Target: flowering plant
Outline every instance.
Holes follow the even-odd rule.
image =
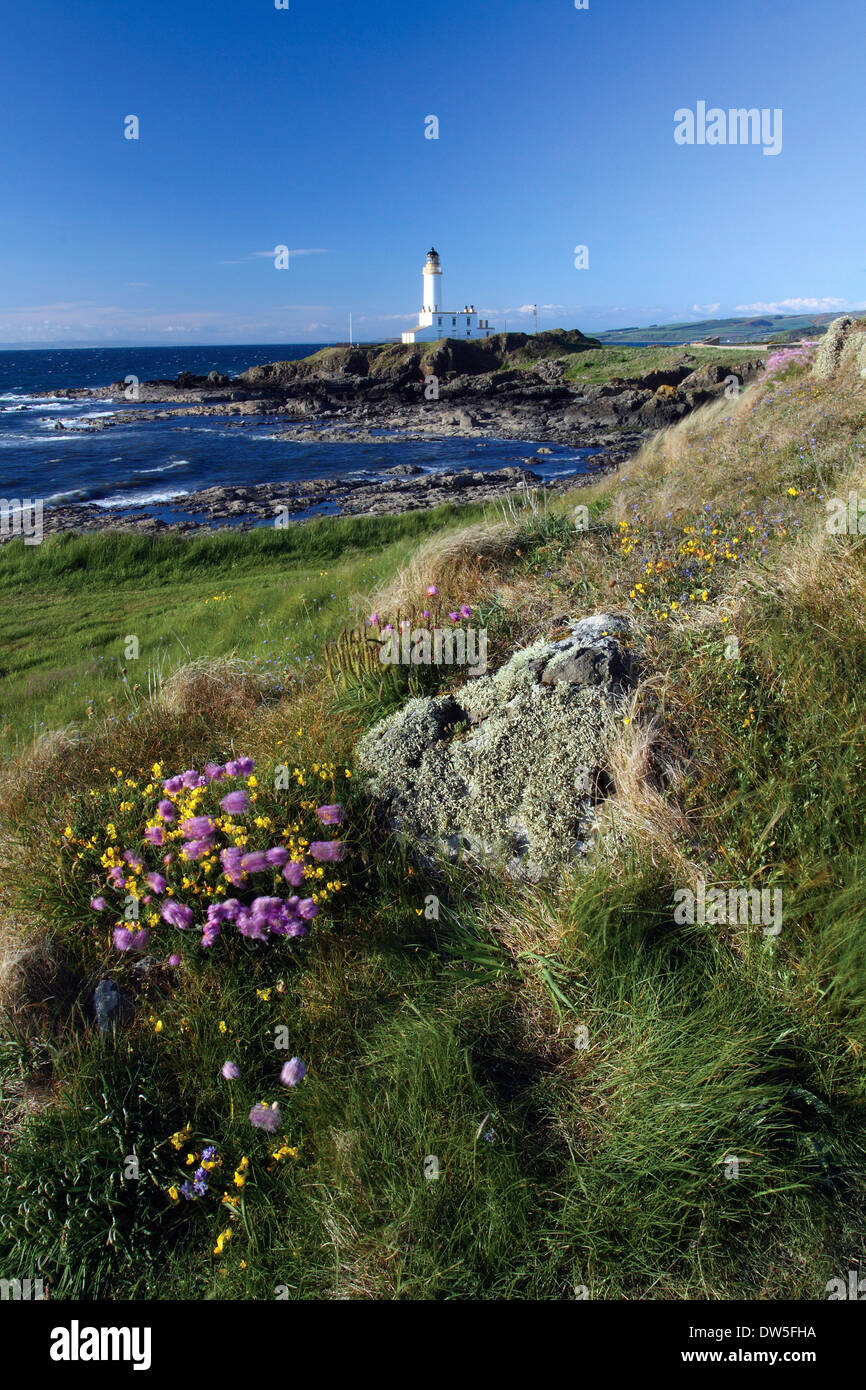
[[[815,350],[816,344],[812,342],[805,342],[799,345],[778,349],[770,354],[766,358],[763,380],[773,377],[784,371],[793,364],[808,365],[811,361]]]
[[[181,932],[200,929],[202,948],[212,947],[227,923],[241,935],[263,943],[273,937],[303,937],[324,903],[345,886],[337,877],[328,877],[324,865],[340,863],[346,855],[342,838],[312,838],[343,821],[343,807],[335,802],[317,808],[315,801],[301,800],[298,810],[281,826],[282,815],[262,814],[253,760],[242,757],[223,764],[207,763],[202,772],[192,769],[164,778],[162,763],[154,764],[146,786],[114,768],[115,783],[109,791],[105,832],[83,840],[67,825],[63,839],[78,861],[92,870],[91,910],[113,921],[113,945],[120,951],[145,949],[151,932],[162,923]],[[336,768],[316,765],[314,775],[333,784]],[[306,770],[295,768],[292,775],[298,789],[306,786]]]

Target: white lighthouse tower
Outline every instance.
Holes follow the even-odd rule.
[[[427,254],[426,262],[423,269],[423,286],[422,313],[437,314],[441,309],[442,302],[441,295],[442,273],[439,255],[433,247]]]
[[[495,330],[476,311],[474,305],[465,305],[462,311],[445,311],[442,306],[442,270],[439,255],[434,247],[427,254],[423,272],[423,287],[422,308],[416,328],[402,333],[402,343],[407,344],[436,341],[443,338],[477,339],[489,337]]]

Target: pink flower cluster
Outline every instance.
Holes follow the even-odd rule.
[[[231,922],[241,935],[262,942],[272,936],[301,937],[320,910],[314,899],[293,893],[286,897],[262,894],[246,902],[237,896],[209,902],[200,945],[207,949],[215,943],[225,922]],[[279,875],[291,889],[300,889],[304,879],[304,862],[292,858],[288,849],[278,844],[265,850],[246,852],[234,845],[218,850],[223,878],[237,890],[248,889],[252,877],[259,874]],[[155,870],[142,873],[146,866],[140,853],[131,849],[123,852],[122,859],[151,891],[140,900],[154,909],[164,922],[182,932],[193,926],[194,909],[171,894],[166,877]],[[177,814],[171,796],[230,777],[249,776],[255,769],[250,758],[240,758],[222,765],[207,764],[202,775],[192,768],[161,783],[165,797],[156,805],[159,818],[169,826]],[[194,861],[217,852],[218,826],[210,815],[189,816],[178,825],[184,841],[180,854],[181,860]],[[308,848],[311,858],[324,863],[342,862],[346,852],[342,840],[312,841]],[[121,951],[146,949],[149,931],[118,926],[113,933],[114,946]],[[248,792],[239,788],[224,795],[219,804],[226,815],[242,815],[251,809]],[[321,806],[316,813],[323,826],[341,825],[344,813],[339,804]],[[120,864],[108,870],[108,882],[118,891],[126,890],[129,880]],[[159,826],[149,826],[144,833],[145,840],[156,847],[165,843],[165,831]],[[90,900],[95,912],[107,912],[111,906],[102,895]],[[168,870],[174,856],[165,854],[162,865]]]
[[[781,349],[769,355],[766,361],[763,381],[778,374],[794,363],[805,364],[809,363],[814,353],[814,344],[809,343]]]
[[[389,636],[394,630],[394,625],[390,622],[383,623],[382,617],[377,610],[368,616],[368,625],[377,629],[381,636]],[[469,604],[464,603],[458,608],[447,613],[448,619],[454,623],[458,623],[462,620],[469,620],[472,616],[473,610]],[[439,598],[439,589],[435,584],[427,587],[426,594],[428,598]],[[404,619],[399,624],[400,630],[408,630],[413,626],[409,619]],[[429,621],[433,615],[429,609],[424,609],[420,615],[425,621]],[[437,622],[439,618],[439,611],[437,606]]]

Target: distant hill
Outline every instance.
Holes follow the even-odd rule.
[[[840,316],[839,312],[798,315],[772,315],[711,319],[689,322],[610,330],[595,335],[606,345],[647,343],[670,344],[686,344],[710,337],[719,337],[722,343],[779,342],[822,335],[832,321]],[[866,310],[848,311],[855,317],[862,317]]]

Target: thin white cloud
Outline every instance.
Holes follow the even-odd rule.
[[[710,315],[716,314],[720,308],[720,302],[710,304],[694,304],[692,307],[692,312]]]
[[[354,315],[354,322],[360,323],[369,322],[417,322],[419,313],[415,312],[414,314],[368,315]]]
[[[814,298],[803,297],[799,298],[788,298],[781,301],[767,302],[759,302],[735,306],[735,312],[749,314],[760,313],[783,314],[787,313],[796,314],[810,311],[827,312],[837,309],[858,307],[841,298]]]
[[[254,251],[238,258],[220,260],[217,264],[226,265],[236,265],[249,264],[252,260],[260,258],[273,260],[277,254],[277,247],[266,250]],[[301,257],[328,253],[327,248],[289,248],[289,257]]]
[[[321,254],[327,254],[326,248],[303,248],[293,249],[289,248],[289,254],[292,256],[305,256]],[[251,253],[252,257],[273,258],[276,253],[276,247],[269,250],[259,251]]]
[[[337,315],[332,306],[294,306],[288,314],[286,307],[264,310],[253,318],[248,311],[239,315],[230,311],[164,310],[147,307],[104,305],[83,301],[0,309],[0,343],[91,341],[134,341],[139,343],[184,337],[193,341],[230,342],[242,337],[253,343],[299,338],[306,330],[302,326],[310,316]],[[337,330],[323,321],[321,328],[332,335]]]

